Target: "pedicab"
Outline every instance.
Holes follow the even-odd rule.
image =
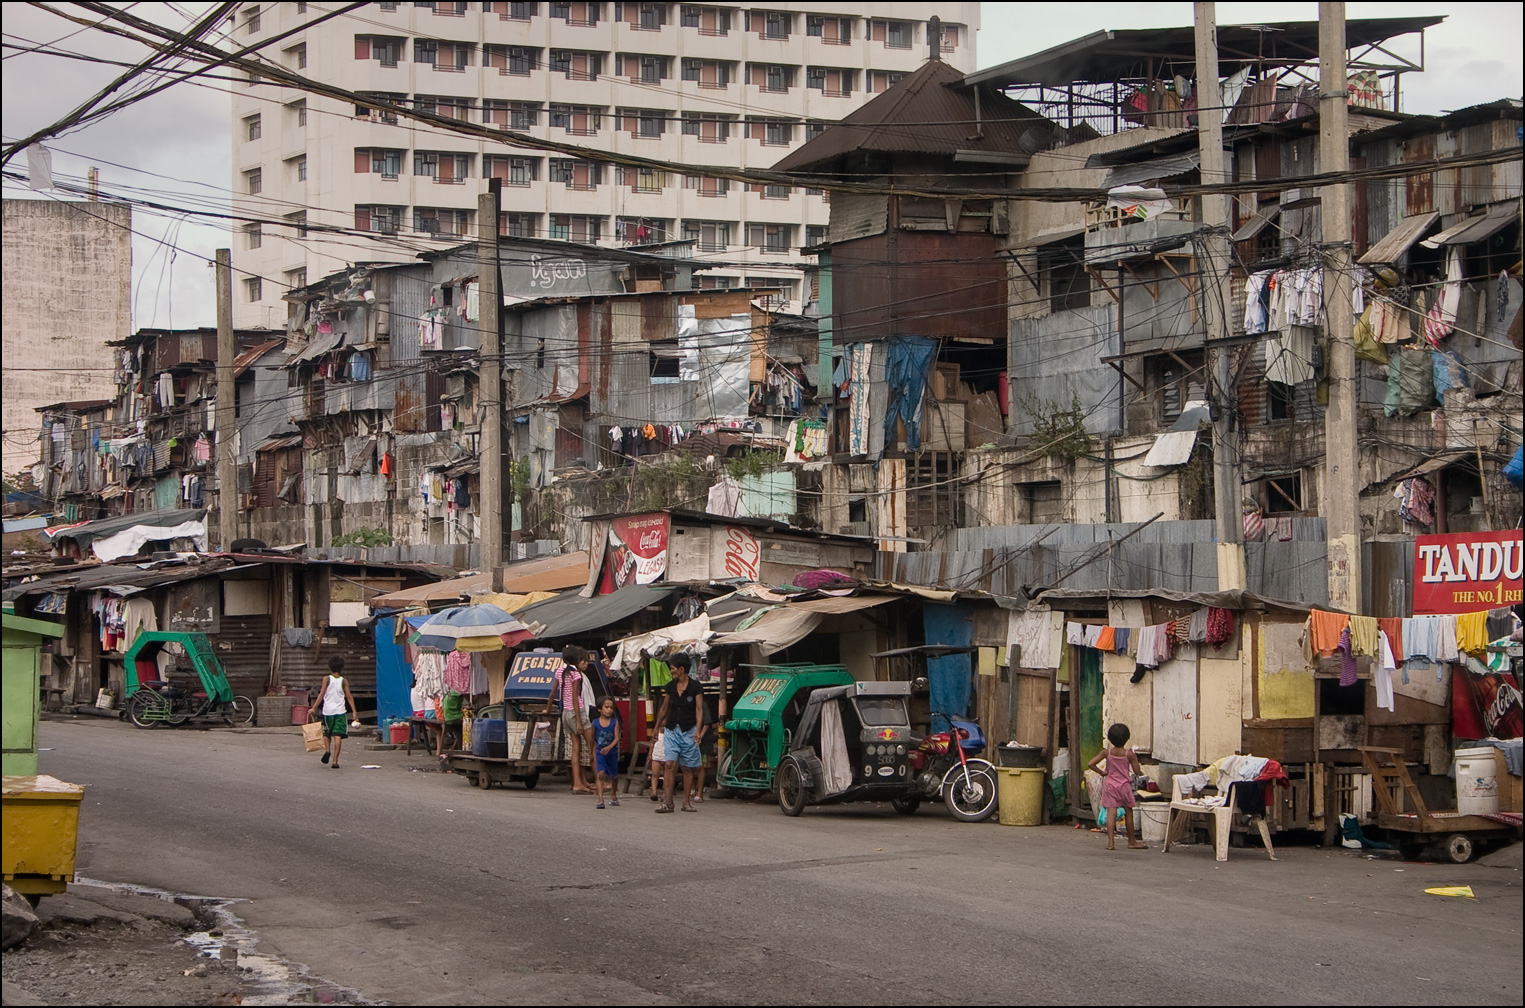
[[[846,667],[840,665],[747,665],[754,673],[746,692],[737,700],[724,726],[729,742],[717,765],[717,780],[720,785],[744,797],[755,797],[773,790],[775,773],[789,746],[811,693],[816,689],[852,684],[853,677]]]
[[[221,664],[207,636],[200,632],[146,631],[137,636],[125,655],[125,715],[136,727],[181,726],[195,719],[215,719],[231,725],[249,724],[255,716],[255,704],[249,697],[234,695]],[[196,671],[200,689],[161,676],[158,658],[167,646],[177,645]]]

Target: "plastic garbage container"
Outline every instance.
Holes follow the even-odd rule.
[[[3,788],[3,816],[3,869],[6,882],[16,891],[28,895],[60,894],[74,878],[79,812],[84,787],[45,775],[31,776],[5,776]]]
[[[1003,767],[998,769],[998,820],[1002,825],[1015,826],[1036,826],[1041,824],[1043,790],[1045,771],[1042,767],[1025,768]]]

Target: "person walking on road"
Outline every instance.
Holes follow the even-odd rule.
[[[617,713],[615,701],[608,696],[601,701],[598,717],[593,722],[595,738],[595,785],[597,792],[597,809],[605,808],[604,792],[607,786],[610,793],[609,804],[615,807],[619,805],[617,786],[619,770],[621,726]]]
[[[329,659],[329,673],[322,686],[318,702],[314,705],[323,725],[324,752],[319,761],[336,769],[340,766],[339,760],[342,742],[348,735],[348,723],[352,716],[358,722],[358,708],[354,700],[347,680],[342,674],[345,664],[343,657],[335,656]]]
[[[584,751],[591,755],[594,748],[594,731],[589,721],[583,697],[584,672],[590,662],[586,649],[576,645],[567,645],[563,651],[564,666],[556,673],[553,684],[553,696],[560,711],[561,729],[570,749],[572,786],[573,793],[594,794],[584,776]]]
[[[666,727],[664,738],[665,762],[663,798],[656,811],[661,814],[674,812],[673,795],[676,772],[681,767],[684,780],[684,801],[680,810],[687,812],[697,811],[689,798],[696,790],[696,780],[700,762],[699,742],[703,737],[706,728],[702,716],[702,687],[689,676],[690,660],[687,655],[677,654],[669,662],[673,678],[665,687],[663,703],[657,723]]]

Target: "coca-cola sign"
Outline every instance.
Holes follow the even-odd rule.
[[[1442,614],[1465,613],[1510,605],[1522,601],[1522,565],[1525,561],[1525,545],[1520,529],[1500,532],[1475,532],[1417,536],[1415,542],[1414,589],[1413,612],[1417,614]]]

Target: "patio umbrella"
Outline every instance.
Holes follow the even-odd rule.
[[[491,651],[514,645],[534,635],[530,628],[499,607],[489,604],[478,604],[451,607],[431,616],[419,629],[415,643],[419,646],[438,650]]]

